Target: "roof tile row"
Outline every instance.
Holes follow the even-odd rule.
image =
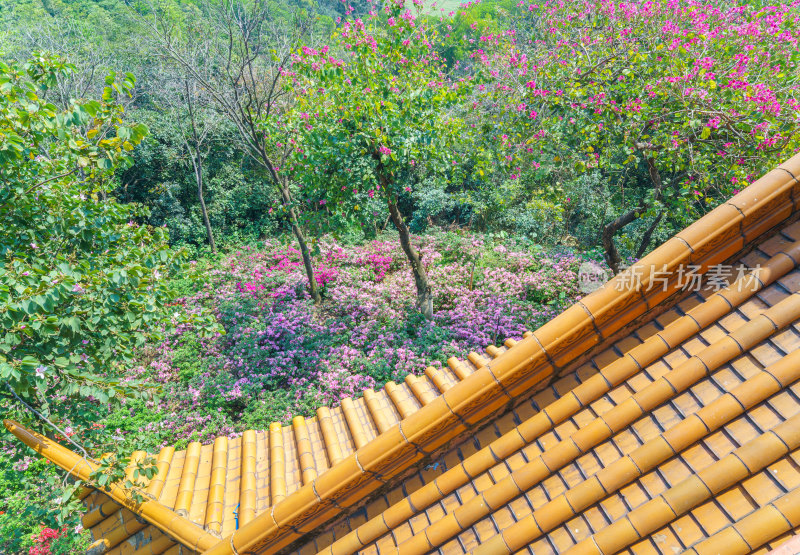
[[[565,494],[554,499],[494,537],[475,552],[483,554],[504,552],[504,544],[512,552],[524,546],[630,482],[652,470],[675,454],[682,451],[766,399],[786,385],[800,379],[800,351],[794,351],[769,368],[746,381],[667,430],[663,434],[637,448],[598,472],[592,479],[573,487]],[[762,440],[752,448],[745,446],[728,457],[690,477],[657,498],[632,511],[602,532],[595,535],[594,539],[619,536],[624,539],[624,529],[641,530],[650,517],[651,523],[648,533],[669,522],[704,499],[753,473],[779,457],[767,449],[760,452],[752,450],[768,445],[771,437],[776,447],[780,436],[774,435]],[[579,553],[593,542],[590,538],[575,547]],[[653,518],[658,511],[669,518],[663,523]],[[609,552],[604,549],[600,553],[616,553],[629,543],[620,543],[618,548]],[[787,447],[781,443],[781,456]],[[638,539],[646,532],[641,532],[631,542]],[[703,497],[694,499],[695,494]]]
[[[727,456],[682,481],[659,496],[638,507],[603,530],[582,541],[566,552],[570,555],[584,554],[607,555],[618,552],[682,515],[720,491],[724,490],[771,464],[789,452],[800,447],[800,415],[797,415],[750,441]],[[739,534],[750,550],[761,545],[773,537],[794,527],[775,505],[767,505],[747,526],[741,527],[745,534]],[[786,506],[787,510],[800,525],[798,507]],[[792,364],[798,377],[800,377],[800,351]],[[501,553],[496,550],[490,551],[491,546],[487,544],[475,553]],[[509,544],[509,548],[513,550],[516,544]],[[497,538],[507,538],[505,533]],[[516,525],[506,530],[511,531]]]

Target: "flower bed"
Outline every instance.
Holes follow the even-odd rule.
[[[148,403],[133,402],[110,416],[105,425],[119,433],[143,431],[156,447],[165,443],[208,440],[218,434],[234,434],[248,428],[265,429],[271,421],[287,422],[296,414],[311,415],[317,407],[337,405],[343,397],[359,395],[365,388],[379,388],[388,380],[401,380],[409,373],[421,374],[427,366],[441,367],[451,355],[463,357],[470,351],[501,344],[506,338],[518,338],[528,329],[534,329],[579,297],[577,270],[583,258],[567,250],[548,252],[530,245],[496,243],[483,237],[440,233],[418,239],[435,295],[435,319],[430,323],[412,309],[415,291],[412,277],[396,239],[388,238],[350,247],[326,238],[315,261],[317,283],[322,287],[323,303],[316,308],[308,297],[299,251],[276,240],[236,250],[209,268],[207,282],[179,301],[190,311],[205,306],[213,309],[226,334],[204,339],[191,327],[181,327],[161,344],[146,350],[147,361],[131,375],[156,381],[164,389],[161,398]]]

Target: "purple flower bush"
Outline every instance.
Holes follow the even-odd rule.
[[[324,303],[315,307],[308,295],[300,253],[275,239],[239,249],[209,267],[207,283],[183,283],[188,294],[179,301],[189,311],[211,308],[226,333],[204,338],[189,326],[181,326],[159,345],[151,345],[142,354],[144,363],[132,373],[131,378],[147,378],[161,387],[161,397],[148,403],[130,403],[110,416],[106,427],[145,432],[157,445],[207,439],[222,434],[233,435],[247,428],[265,429],[271,421],[289,421],[295,414],[311,415],[317,407],[337,405],[343,397],[360,395],[365,388],[378,388],[390,380],[401,381],[408,373],[421,374],[427,366],[441,367],[451,355],[464,357],[472,350],[481,352],[487,345],[500,345],[507,338],[519,339],[527,329],[535,329],[579,297],[577,270],[583,258],[569,251],[547,251],[528,245],[495,243],[479,236],[439,233],[415,238],[434,289],[435,317],[430,322],[413,310],[415,290],[412,277],[396,239],[378,240],[350,247],[327,237],[321,244],[315,265]]]

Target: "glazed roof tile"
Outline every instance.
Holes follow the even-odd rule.
[[[214,554],[298,552],[303,553],[513,553],[676,553],[747,553],[777,547],[800,527],[800,233],[800,181],[800,157],[795,157],[663,244],[631,268],[520,341],[448,361],[449,365],[343,402],[338,408],[321,408],[313,418],[296,417],[288,427],[276,423],[233,439],[222,437],[208,445],[190,444],[185,451],[167,447],[156,454],[159,472],[153,480],[141,485],[149,500],[137,506],[120,487],[109,492],[87,491],[84,524],[97,538],[96,550],[112,553],[176,553],[182,549]],[[720,291],[685,291],[679,282],[681,266],[696,265],[706,275],[715,264],[740,262],[747,271]],[[94,464],[15,424],[6,423],[15,434],[56,463],[82,477]]]

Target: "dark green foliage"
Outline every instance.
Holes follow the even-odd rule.
[[[61,493],[61,477],[52,464],[38,457],[28,457],[16,463],[3,455],[0,459],[0,492],[4,493],[0,511],[0,552],[10,554],[26,552],[34,545],[33,537],[48,523],[52,523],[52,515],[60,509]],[[84,552],[92,541],[90,532],[76,533],[76,529],[80,524],[79,514],[75,513],[66,518],[63,525],[66,529],[62,536],[52,543],[50,551],[51,555],[65,555]],[[29,478],[21,483],[19,478],[23,469]],[[33,498],[37,503],[30,503]]]
[[[190,155],[183,145],[177,120],[181,115],[177,110],[161,111],[143,108],[132,111],[132,117],[147,123],[152,133],[133,154],[134,164],[121,174],[117,194],[122,201],[139,203],[151,209],[147,222],[155,226],[166,226],[172,244],[204,245],[206,240]],[[266,175],[253,165],[250,159],[235,147],[234,130],[227,126],[220,126],[208,139],[211,146],[204,162],[205,198],[211,224],[220,243],[229,245],[270,235],[287,228],[278,206],[280,202]]]

